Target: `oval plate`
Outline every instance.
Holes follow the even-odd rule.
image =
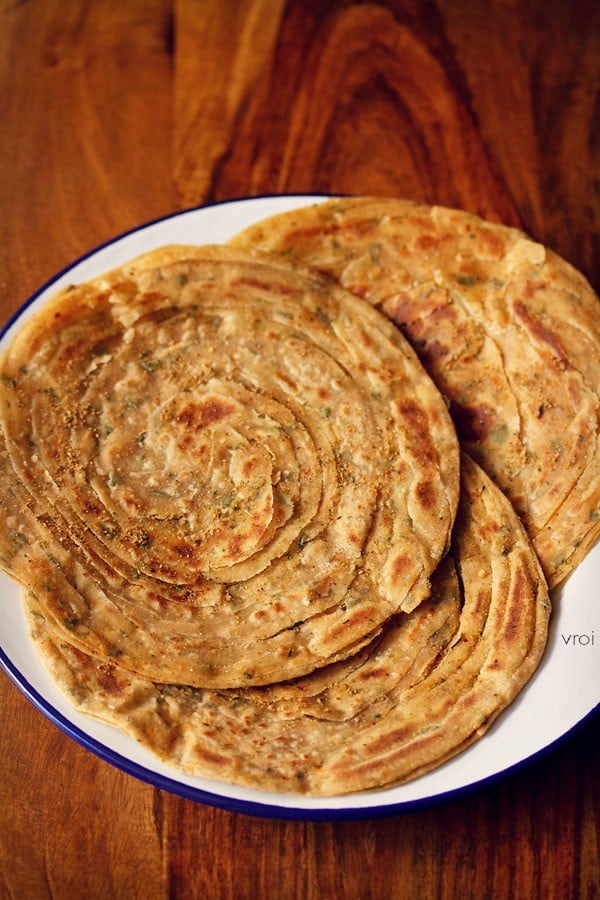
[[[600,548],[598,544],[553,598],[554,607],[547,651],[537,674],[479,742],[429,774],[395,788],[323,799],[253,790],[212,780],[187,776],[159,761],[135,741],[118,730],[77,713],[46,673],[30,639],[21,606],[19,587],[0,574],[0,665],[25,696],[45,715],[75,741],[118,768],[157,787],[206,804],[254,815],[291,819],[324,820],[363,818],[395,814],[445,799],[505,773],[554,744],[600,705],[600,614],[595,598],[600,572]],[[0,333],[1,347],[28,316],[64,285],[89,280],[141,254],[166,244],[222,243],[249,225],[265,217],[327,199],[319,195],[288,195],[240,199],[184,211],[146,224],[99,247],[60,272],[27,301]]]

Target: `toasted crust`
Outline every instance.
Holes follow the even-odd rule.
[[[392,614],[417,606],[429,593],[429,578],[448,546],[458,498],[459,455],[455,431],[441,396],[400,332],[369,305],[320,276],[232,248],[169,248],[157,250],[91,283],[64,290],[30,318],[13,339],[0,362],[0,418],[5,446],[0,474],[0,505],[10,525],[0,542],[3,570],[37,595],[43,613],[63,637],[87,652],[153,679],[196,686],[229,687],[291,679],[350,654],[370,640]]]
[[[82,711],[123,728],[167,762],[188,772],[264,789],[327,796],[390,786],[427,772],[480,738],[499,714],[512,702],[538,666],[546,643],[550,602],[543,574],[518,517],[502,493],[470,459],[463,458],[462,492],[451,552],[434,575],[432,596],[411,613],[392,620],[378,639],[354,657],[287,684],[235,691],[198,690],[161,684],[131,674],[120,666],[118,659],[108,662],[90,657],[58,635],[34,597],[27,600],[33,636],[54,677]]]
[[[571,572],[598,538],[600,531],[600,301],[586,280],[563,260],[517,230],[486,222],[466,212],[414,204],[403,200],[362,197],[334,200],[271,218],[249,228],[231,242],[238,247],[256,247],[313,266],[378,307],[402,329],[447,400],[462,444],[509,496],[522,517],[551,586],[556,586]]]

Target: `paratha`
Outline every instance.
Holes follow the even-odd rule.
[[[166,761],[187,772],[263,789],[325,796],[385,787],[422,775],[481,738],[499,714],[512,702],[537,668],[546,644],[550,605],[547,587],[537,558],[512,505],[475,463],[465,457],[462,466],[462,493],[450,552],[434,574],[432,595],[411,613],[402,613],[390,620],[381,635],[354,657],[286,684],[226,691],[203,690],[163,684],[136,676],[121,667],[118,659],[109,662],[93,658],[62,638],[35,597],[27,600],[33,638],[56,681],[81,711],[124,729]]]
[[[0,507],[7,525],[0,541],[0,563],[6,573],[36,595],[40,610],[55,632],[85,652],[154,680],[221,689],[291,679],[356,652],[396,613],[413,609],[429,595],[429,577],[447,550],[458,499],[459,456],[455,431],[443,400],[406,340],[381,313],[320,275],[231,247],[173,247],[156,250],[88,284],[69,286],[32,315],[11,340],[0,361],[0,420],[5,444],[0,472]]]
[[[523,519],[551,587],[562,582],[596,541],[600,532],[600,451],[599,428],[600,364],[600,301],[587,281],[564,260],[515,229],[488,222],[466,212],[387,198],[349,197],[313,205],[260,222],[234,238],[232,244],[241,248],[259,248],[319,269],[380,309],[402,329],[447,400],[462,444],[507,494]]]

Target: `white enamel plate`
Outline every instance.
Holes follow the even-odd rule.
[[[164,764],[118,730],[77,713],[47,675],[30,640],[21,607],[19,587],[0,575],[0,665],[31,702],[69,736],[113,765],[157,787],[211,805],[256,815],[295,819],[336,819],[369,817],[397,813],[445,798],[485,782],[528,760],[560,739],[600,705],[600,610],[596,595],[600,574],[600,548],[598,544],[555,596],[548,650],[537,673],[515,701],[479,742],[431,773],[396,788],[330,798],[312,798],[247,789],[213,780],[187,776]],[[5,327],[0,337],[0,346],[6,343],[22,321],[64,285],[89,280],[145,252],[166,244],[222,243],[245,227],[269,215],[317,202],[323,197],[300,195],[244,199],[194,209],[155,221],[119,237],[75,262],[37,292]]]

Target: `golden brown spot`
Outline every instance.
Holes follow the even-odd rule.
[[[235,535],[229,542],[228,547],[228,551],[230,556],[235,558],[235,557],[239,556],[242,550],[243,539],[243,535]]]
[[[480,229],[478,233],[479,238],[485,249],[489,255],[500,260],[504,252],[504,241],[498,233],[487,229]]]
[[[494,521],[489,521],[480,527],[479,531],[481,536],[484,541],[490,540],[496,534],[500,531],[500,527],[498,523]]]
[[[259,609],[253,613],[252,618],[256,620],[262,620],[266,618],[267,618],[267,614],[265,610]]]
[[[526,607],[529,591],[533,588],[520,567],[515,573],[512,595],[510,599],[509,614],[504,624],[504,636],[510,641],[518,637],[523,627],[521,618],[522,610]]]
[[[436,454],[432,445],[427,416],[423,409],[413,401],[409,399],[397,402],[396,407],[401,417],[405,419],[409,424],[414,441],[419,447],[419,456],[424,459],[430,461],[436,458]]]
[[[284,373],[278,371],[277,377],[291,388],[294,390],[297,388],[297,384],[294,380],[289,377]]]
[[[257,461],[256,457],[250,457],[245,460],[242,466],[242,471],[244,475],[248,476],[256,466]]]
[[[416,239],[415,244],[416,248],[421,251],[427,252],[437,247],[440,243],[442,239],[441,237],[434,234],[422,234]]]
[[[361,329],[361,333],[360,335],[364,346],[370,349],[375,345],[375,343],[369,334],[363,329]]]
[[[401,727],[390,732],[382,736],[370,744],[370,751],[372,751],[376,754],[393,748],[397,745],[402,743],[411,733],[410,728],[406,727]]]
[[[149,292],[143,293],[139,299],[141,303],[149,305],[149,304],[153,305],[158,302],[162,302],[165,298],[163,294],[157,291],[147,291]],[[159,310],[158,313],[163,312]]]
[[[340,231],[347,232],[353,235],[361,238],[372,234],[376,229],[379,223],[374,220],[360,220],[358,221],[345,223],[337,230]]]
[[[437,494],[434,486],[431,481],[423,481],[418,484],[416,488],[416,495],[421,505],[427,509],[432,509],[435,507],[437,499]]]
[[[131,280],[125,280],[111,285],[111,291],[101,292],[99,296],[94,299],[96,303],[105,301],[110,298],[111,293],[119,295],[121,297],[132,299],[136,297],[138,292],[138,286]]]
[[[229,762],[228,758],[215,752],[210,751],[199,745],[194,746],[194,755],[207,762],[213,763],[221,765]]]
[[[373,617],[370,608],[358,608],[350,616],[338,625],[333,627],[328,630],[326,638],[327,642],[337,643],[338,638],[346,636],[348,638],[350,633],[358,626],[361,631],[365,634],[369,629],[364,626],[373,624]]]
[[[346,286],[351,289],[352,293],[362,298],[366,298],[368,296],[370,289],[369,284],[352,282],[353,283]]]
[[[361,681],[365,681],[376,680],[380,678],[386,678],[389,674],[389,670],[384,667],[378,667],[380,668],[369,669],[365,671],[361,671],[358,676]]]
[[[400,554],[392,561],[392,576],[394,581],[400,580],[410,569],[411,565],[411,560],[409,556],[404,554]]]

